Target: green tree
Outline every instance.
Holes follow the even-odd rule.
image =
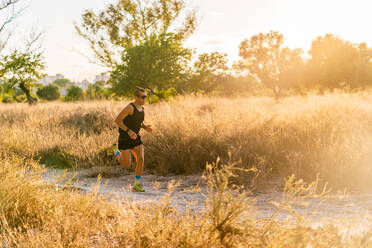
[[[275,31],[270,31],[268,34],[261,33],[243,41],[240,45],[239,50],[239,55],[243,59],[242,64],[243,68],[248,70],[249,74],[256,77],[267,87],[271,88],[274,92],[276,97],[278,97],[281,89],[289,85],[295,84],[298,79],[296,76],[290,76],[291,72],[296,72],[296,68],[301,67],[302,61],[301,55],[302,53],[301,49],[294,49],[292,50],[284,46],[284,39],[283,35]],[[289,78],[295,81],[294,82],[288,83]]]
[[[66,101],[73,101],[82,100],[83,96],[83,91],[80,87],[76,86],[73,85],[67,89],[67,94],[65,98]]]
[[[194,32],[196,24],[196,16],[195,11],[186,12],[186,7],[183,0],[118,0],[115,4],[111,4],[97,14],[90,10],[86,10],[82,16],[82,22],[80,26],[76,25],[75,27],[79,35],[88,41],[98,63],[109,67],[114,68],[118,65],[122,64],[120,60],[127,49],[142,45],[150,40],[154,37],[161,37],[170,32],[175,33],[180,40],[185,39]]]
[[[105,87],[105,82],[103,81],[98,81],[93,84],[89,84],[88,86],[87,93],[87,97],[92,100],[95,99],[101,99],[108,98],[108,93]]]
[[[52,84],[45,86],[43,88],[43,86],[39,88],[38,89],[36,93],[39,98],[44,99],[50,101],[56,100],[60,98],[60,93],[59,88],[58,86],[54,84]]]
[[[192,51],[182,47],[182,43],[177,34],[168,33],[160,36],[155,36],[149,37],[149,40],[140,45],[129,48],[123,53],[122,59],[123,63],[117,66],[111,74],[111,78],[109,82],[111,83],[114,91],[117,95],[124,96],[131,96],[134,88],[138,85],[147,89],[152,93],[161,99],[166,98],[172,91],[168,90],[172,88],[175,89],[180,83],[184,81],[189,63],[191,59]]]
[[[227,54],[217,52],[209,53],[203,53],[198,56],[198,60],[194,64],[191,78],[186,84],[186,91],[196,91],[201,90],[208,93],[218,88],[222,91],[230,77],[230,69],[227,64]]]
[[[62,87],[66,87],[66,86],[68,82],[69,84],[70,80],[66,78],[62,78],[60,79],[56,79],[53,83],[59,87],[64,88]]]
[[[29,51],[22,53],[16,50],[15,50],[9,55],[4,56],[0,63],[0,79],[7,84],[7,87],[12,88],[19,87],[23,91],[27,98],[28,103],[32,104],[37,102],[37,98],[33,97],[30,92],[31,88],[33,87],[37,80],[43,77],[43,71],[45,66],[43,60],[42,53],[40,52]]]
[[[15,88],[10,87],[10,85],[3,81],[4,82],[0,82],[0,91],[1,95],[4,94],[12,93],[13,95],[14,89]],[[0,80],[4,80],[1,78],[0,76]]]

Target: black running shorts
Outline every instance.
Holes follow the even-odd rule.
[[[136,146],[143,144],[143,142],[141,137],[138,133],[136,139],[131,139],[129,136],[125,137],[119,137],[118,142],[118,149],[121,150],[133,149]]]

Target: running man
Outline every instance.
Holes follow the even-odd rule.
[[[118,148],[114,147],[115,151],[114,152],[115,156],[119,161],[122,167],[129,168],[131,164],[131,159],[130,152],[132,152],[136,160],[135,181],[133,188],[134,191],[141,192],[146,191],[141,187],[140,180],[143,172],[144,162],[144,152],[143,143],[139,132],[142,127],[146,132],[152,133],[151,125],[146,125],[143,123],[144,119],[144,106],[145,100],[147,96],[145,89],[137,86],[134,92],[135,101],[128,104],[119,114],[115,120],[115,122],[119,127]]]

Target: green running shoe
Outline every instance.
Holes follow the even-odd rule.
[[[107,151],[107,155],[110,156],[114,156],[115,154],[115,158],[118,154],[119,153],[121,152],[118,150],[118,149],[116,144],[113,144]]]
[[[145,188],[144,190],[139,184],[137,184],[133,186],[133,191],[140,192],[145,192]]]

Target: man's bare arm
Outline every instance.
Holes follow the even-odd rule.
[[[119,113],[114,122],[123,130],[126,131],[128,127],[125,126],[123,122],[123,119],[127,116],[133,114],[133,107],[129,104]]]
[[[141,125],[141,129],[142,128],[148,132],[152,133],[153,131],[152,127],[151,126],[153,125],[145,125],[143,122]]]

